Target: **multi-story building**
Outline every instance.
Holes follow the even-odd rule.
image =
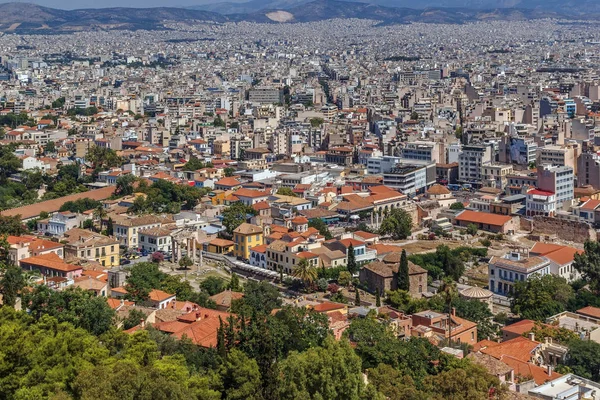
[[[594,153],[582,153],[577,160],[577,180],[578,188],[587,185],[591,185],[595,189],[600,189],[600,156]]]
[[[259,245],[263,244],[263,229],[259,226],[246,223],[243,223],[233,231],[233,241],[235,244],[234,255],[243,259],[250,259],[250,249]]]
[[[554,192],[540,190],[538,189],[532,189],[527,192],[526,205],[526,216],[547,216],[551,217],[555,215],[556,211],[556,196]]]
[[[505,295],[511,292],[512,288],[516,282],[528,280],[533,274],[545,275],[551,273],[550,268],[550,260],[539,256],[530,256],[527,251],[513,251],[503,257],[491,257],[488,268],[489,284],[489,290],[495,293]]]
[[[155,228],[143,229],[138,230],[138,246],[143,250],[145,250],[149,253],[160,251],[167,253],[172,252],[172,239],[171,234],[173,230],[166,227],[153,227]]]
[[[435,142],[429,142],[418,141],[414,142],[407,142],[401,151],[401,157],[405,163],[414,163],[423,164],[438,163],[440,162],[439,143]]]
[[[139,230],[141,230],[160,227],[166,224],[170,224],[175,222],[170,217],[166,217],[150,215],[145,216],[129,218],[118,218],[113,221],[113,229],[115,236],[120,242],[123,245],[128,248],[139,248],[138,236]]]
[[[566,166],[571,167],[576,175],[577,171],[577,161],[580,151],[580,146],[576,142],[575,144],[559,145],[549,145],[538,149],[537,165],[545,165]]]
[[[570,205],[570,204],[574,197],[574,178],[573,169],[568,166],[559,166],[541,165],[537,167],[538,175],[538,179],[537,184],[539,189],[545,191],[554,192],[556,196],[556,207],[561,208],[565,205]]]
[[[256,87],[249,90],[249,100],[251,103],[268,104],[272,104],[283,103],[283,91],[279,89],[271,87],[263,86],[261,87]]]
[[[370,174],[381,174],[389,171],[395,167],[401,160],[401,157],[387,156],[381,156],[379,157],[369,157],[367,160],[367,172]]]
[[[80,215],[69,211],[61,212],[53,214],[50,218],[38,221],[37,224],[37,228],[40,233],[55,236],[62,236],[67,231],[80,225],[84,218]]]
[[[508,181],[508,176],[513,173],[513,166],[506,164],[496,164],[494,165],[485,165],[481,167],[481,173],[483,184],[490,187],[494,187],[499,189],[503,189],[507,185]]]
[[[436,177],[436,164],[431,164],[426,166],[416,165],[401,165],[399,164],[389,171],[383,173],[383,184],[409,196],[424,192],[427,188],[435,183]]]
[[[469,145],[463,147],[462,151],[459,156],[459,181],[466,183],[477,184],[477,185],[481,184],[482,179],[481,168],[486,165],[490,165],[492,161],[492,150],[491,146],[485,145]]]
[[[326,163],[331,163],[341,165],[348,166],[353,164],[353,159],[354,155],[353,153],[353,149],[349,147],[336,147],[329,149],[326,154],[325,159]]]
[[[113,238],[96,233],[91,231],[78,228],[73,228],[65,233],[65,256],[78,258],[95,261],[106,267],[111,267],[119,265],[120,261],[119,252],[119,241]]]

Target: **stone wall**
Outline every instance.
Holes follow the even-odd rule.
[[[578,243],[582,243],[588,240],[596,240],[597,238],[596,232],[590,225],[586,223],[548,217],[536,216],[529,220],[521,217],[521,229],[529,231],[535,234],[551,235],[555,235],[560,239]]]

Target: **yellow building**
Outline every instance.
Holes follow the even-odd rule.
[[[227,254],[233,252],[235,243],[229,240],[217,238],[212,240],[205,245],[205,250],[211,253],[220,254]]]
[[[73,228],[65,233],[65,258],[74,257],[99,262],[102,266],[111,267],[116,266],[120,264],[119,249],[119,241],[113,238],[79,228]]]
[[[243,223],[235,229],[233,233],[233,240],[235,244],[234,255],[245,259],[250,259],[250,248],[263,244],[263,231],[261,227],[256,225],[245,223]]]

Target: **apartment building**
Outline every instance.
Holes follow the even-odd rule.
[[[91,231],[78,228],[74,228],[64,233],[65,241],[65,256],[78,258],[95,261],[106,267],[111,267],[119,265],[120,261],[119,252],[119,241],[113,238],[96,233]]]
[[[574,178],[573,169],[568,166],[559,166],[541,165],[537,167],[538,175],[538,179],[537,181],[538,189],[545,191],[554,192],[556,196],[556,208],[559,209],[566,205],[566,206],[570,206],[574,196]]]
[[[459,156],[459,181],[466,183],[479,184],[482,182],[481,168],[486,165],[490,165],[492,161],[492,150],[491,146],[485,145],[469,145],[463,147],[462,151]]]
[[[161,226],[174,223],[173,218],[165,216],[146,215],[140,217],[118,218],[113,221],[113,230],[116,238],[119,240],[120,244],[128,248],[140,248],[139,237],[138,235],[140,230],[161,227]]]

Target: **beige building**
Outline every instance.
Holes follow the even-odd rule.
[[[115,236],[121,244],[128,248],[136,248],[140,247],[138,240],[138,235],[140,230],[143,230],[160,227],[167,224],[172,224],[174,221],[169,217],[163,216],[145,215],[145,216],[129,218],[128,217],[115,219],[113,223],[113,229]]]
[[[499,189],[503,189],[507,185],[508,181],[507,177],[513,173],[514,169],[512,165],[506,164],[498,164],[494,165],[483,165],[481,168],[481,175],[484,185],[490,187],[494,187]]]
[[[552,145],[543,147],[538,149],[537,165],[544,165],[567,166],[573,168],[575,174],[577,174],[577,159],[582,150],[578,143],[570,143],[563,145]]]

